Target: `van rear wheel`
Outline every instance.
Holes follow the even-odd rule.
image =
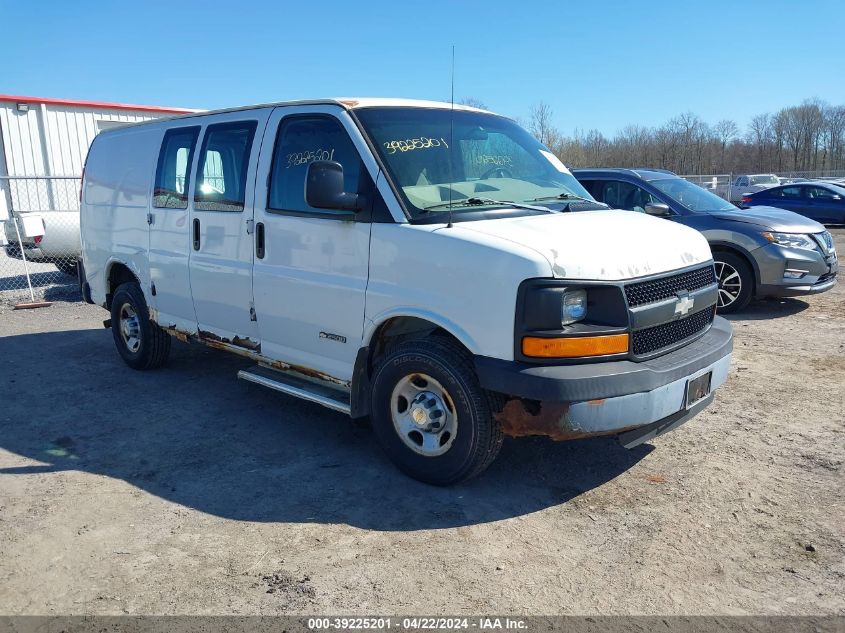
[[[127,364],[134,369],[142,370],[159,368],[165,363],[169,355],[171,343],[170,336],[149,318],[149,311],[140,286],[133,281],[119,285],[112,298],[111,309],[111,327],[116,347],[120,355]]]
[[[421,481],[436,485],[450,485],[473,477],[485,470],[497,456],[503,441],[502,429],[493,417],[498,405],[496,396],[482,389],[475,374],[471,358],[459,345],[447,339],[428,339],[402,342],[386,353],[379,361],[373,375],[371,414],[372,425],[379,443],[393,462],[405,473]]]

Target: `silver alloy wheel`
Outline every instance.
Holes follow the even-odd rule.
[[[416,453],[428,457],[434,457],[443,454],[449,450],[456,436],[458,421],[453,399],[439,382],[426,374],[417,373],[404,377],[396,384],[391,395],[391,415],[395,430],[403,442]]]
[[[742,290],[742,281],[739,272],[732,266],[724,262],[716,261],[715,266],[718,282],[718,308],[724,308],[735,302],[738,298]]]
[[[141,346],[140,329],[140,322],[134,308],[130,303],[126,302],[121,306],[119,314],[120,319],[119,326],[121,336],[128,350],[133,353],[137,352]]]

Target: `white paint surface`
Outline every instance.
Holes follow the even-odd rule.
[[[544,150],[539,150],[542,155],[559,171],[571,175],[571,173],[565,165],[561,162],[559,158],[552,153]]]
[[[455,225],[456,231],[481,233],[494,238],[509,240],[531,249],[548,261],[553,277],[582,280],[622,280],[667,272],[710,260],[712,256],[707,240],[696,230],[639,213],[619,210],[603,210],[572,213],[553,213],[546,215],[462,223]]]

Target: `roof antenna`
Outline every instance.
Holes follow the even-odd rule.
[[[454,181],[452,158],[453,149],[454,145],[453,140],[454,116],[454,79],[455,57],[455,47],[453,43],[452,47],[451,68],[451,99],[450,122],[450,138],[448,152],[449,150],[449,176],[450,180],[449,187],[449,220],[446,228],[453,228],[452,217],[452,188]]]

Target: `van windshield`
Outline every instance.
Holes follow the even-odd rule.
[[[448,213],[450,209],[454,214],[507,207],[507,203],[550,204],[536,199],[559,196],[593,199],[568,170],[550,151],[514,122],[500,116],[471,111],[412,107],[375,107],[357,109],[355,113],[369,136],[413,219]]]

